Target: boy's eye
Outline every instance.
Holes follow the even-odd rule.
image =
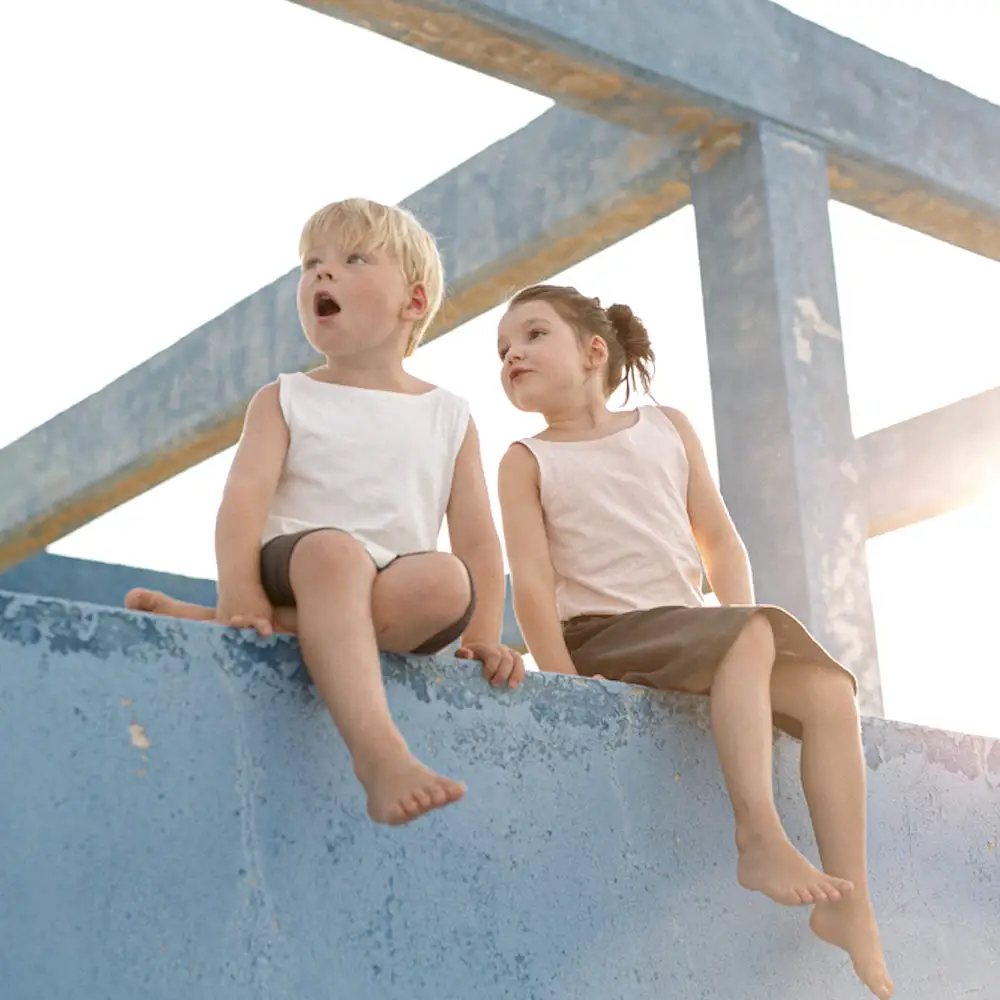
[[[303,269],[308,270],[318,265],[319,263],[319,259],[314,257],[306,259],[303,263]]]
[[[546,331],[538,329],[533,329],[529,331],[529,339],[535,339],[539,336],[543,336],[546,332]]]
[[[508,352],[508,348],[503,348],[499,350],[499,356],[501,361],[504,360]]]
[[[347,260],[348,263],[352,263],[356,261],[366,262],[366,256],[361,253],[356,252],[348,255]]]

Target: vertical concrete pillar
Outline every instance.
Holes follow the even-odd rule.
[[[867,522],[847,392],[828,209],[827,165],[824,151],[771,126],[747,126],[740,149],[698,175],[693,185],[721,488],[750,552],[759,602],[779,604],[798,616],[833,654],[858,674],[862,712],[880,716],[882,704],[866,558]]]

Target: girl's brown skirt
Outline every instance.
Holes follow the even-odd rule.
[[[599,674],[610,680],[667,690],[677,690],[690,677],[708,665],[717,666],[728,652],[752,616],[758,613],[766,617],[773,631],[777,663],[827,665],[846,672],[858,690],[853,674],[831,657],[795,617],[779,608],[770,606],[708,606],[704,607],[662,607],[616,615],[590,615],[573,618],[564,624],[563,629],[569,653],[578,672],[585,677]],[[775,725],[797,739],[801,739],[801,724],[795,719],[774,713]]]

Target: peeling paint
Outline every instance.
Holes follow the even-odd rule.
[[[128,728],[130,739],[132,746],[142,750],[148,750],[152,745],[146,734],[144,727],[135,723],[131,723]]]
[[[842,337],[839,329],[824,319],[814,299],[807,297],[798,297],[794,299],[795,312],[792,327],[796,345],[796,356],[803,364],[812,364],[812,343],[816,337],[823,337],[839,342]]]

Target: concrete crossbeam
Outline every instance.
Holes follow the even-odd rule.
[[[310,367],[317,359],[302,336],[295,308],[296,271],[289,272],[98,392],[0,451],[0,570],[18,562],[80,526],[236,442],[245,406],[254,391],[279,373]],[[543,279],[586,258],[688,203],[687,162],[681,141],[640,136],[610,124],[557,107],[517,133],[483,151],[407,199],[406,203],[440,240],[449,280],[449,299],[431,339],[497,305],[518,285]]]
[[[1000,386],[862,437],[859,441],[867,487],[869,535],[874,536],[902,528],[946,512],[975,499],[992,486],[1000,484]]]
[[[779,605],[795,613],[833,654],[858,675],[861,707],[868,714],[881,715],[882,707],[865,551],[866,516],[855,440],[851,424],[829,221],[827,176],[823,151],[767,125],[747,128],[742,147],[696,180],[693,186],[721,487],[749,550],[760,602]]]
[[[569,6],[549,0],[292,0],[313,9],[394,38],[432,54],[549,96],[565,105],[648,134],[687,136],[691,146],[710,158],[720,137],[730,137],[734,123],[765,121],[791,128],[831,151],[833,197],[886,219],[1000,260],[1000,108],[915,69],[826,30],[765,0],[617,0],[612,4],[589,0]]]

